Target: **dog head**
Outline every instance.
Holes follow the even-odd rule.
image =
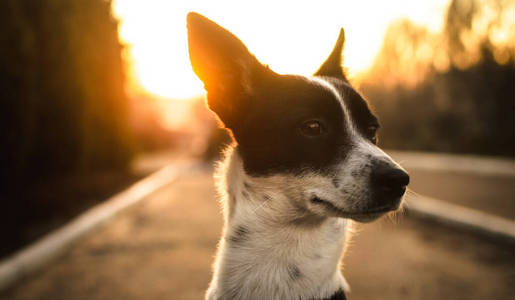
[[[399,207],[409,179],[405,171],[376,146],[379,122],[363,98],[349,83],[341,66],[345,32],[341,31],[333,51],[315,74],[311,77],[277,74],[259,62],[238,38],[212,21],[196,13],[189,13],[188,18],[188,36],[190,59],[194,71],[204,83],[209,107],[231,131],[238,145],[237,150],[242,159],[245,172],[250,176],[265,178],[277,176],[288,179],[289,189],[296,189],[295,205],[310,214],[318,216],[337,216],[362,221],[369,221]]]

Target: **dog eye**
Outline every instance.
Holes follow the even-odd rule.
[[[377,131],[379,127],[378,125],[371,125],[366,128],[366,134],[368,138],[369,138],[372,143],[377,144]]]
[[[325,133],[325,129],[321,122],[316,120],[310,120],[305,122],[301,125],[300,129],[302,133],[303,134],[310,137],[313,137],[321,135]]]

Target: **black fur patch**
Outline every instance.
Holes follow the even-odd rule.
[[[331,167],[336,163],[345,159],[347,153],[353,147],[345,121],[344,111],[335,95],[329,90],[303,78],[289,75],[277,75],[272,78],[263,79],[254,90],[256,94],[252,96],[251,107],[244,113],[245,117],[239,118],[245,121],[233,129],[234,136],[239,144],[237,148],[243,159],[245,170],[251,175],[265,175],[273,173],[290,173],[299,174],[307,170],[328,174],[332,171]],[[370,110],[366,101],[347,83],[339,78],[323,78],[331,83],[343,97],[346,106],[350,112],[350,117],[353,124],[364,137],[370,139],[375,136],[375,132],[370,132],[370,127],[378,127],[377,119]],[[316,120],[321,123],[325,130],[325,134],[315,137],[308,137],[303,135],[300,130],[300,125],[309,120]]]
[[[340,180],[339,179],[335,177],[335,178],[332,179],[332,182],[335,188],[339,188],[340,184]]]
[[[343,97],[345,104],[349,111],[354,124],[358,130],[364,137],[371,138],[370,133],[367,129],[371,126],[375,126],[378,127],[379,125],[377,117],[373,114],[366,100],[353,88],[347,83],[343,81],[336,78],[324,78],[328,81],[340,92]]]
[[[236,227],[234,231],[227,239],[230,242],[234,244],[239,244],[248,240],[248,236],[249,232],[247,228],[243,226],[239,225],[241,226]]]
[[[277,75],[272,78],[264,78],[255,89],[249,109],[240,113],[245,114],[244,122],[232,129],[234,136],[238,143],[238,150],[242,157],[246,172],[253,175],[265,175],[273,173],[290,173],[299,174],[308,169],[323,172],[330,172],[330,167],[336,162],[344,158],[346,153],[351,146],[349,135],[346,130],[344,113],[335,95],[329,90],[301,77],[289,75]],[[308,120],[315,120],[321,123],[324,129],[324,133],[318,136],[304,136],[299,128]]]
[[[337,292],[330,297],[329,298],[319,299],[311,299],[314,300],[347,300],[347,299],[343,290],[338,290]]]
[[[287,268],[288,274],[293,281],[298,280],[301,276],[302,278],[302,273],[301,273],[299,268],[295,265],[289,265]]]

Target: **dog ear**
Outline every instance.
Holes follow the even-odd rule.
[[[253,82],[256,73],[266,68],[250,53],[245,45],[234,35],[214,22],[199,14],[190,11],[187,17],[188,40],[190,60],[195,74],[203,81],[207,94],[207,101],[209,108],[217,114],[226,127],[233,129],[242,121],[248,108],[250,95],[252,94]]]
[[[343,60],[342,56],[342,52],[344,47],[345,39],[345,34],[343,28],[341,28],[339,34],[338,38],[334,47],[330,55],[318,70],[313,74],[316,76],[326,76],[335,77],[343,79],[347,81],[344,70],[342,66]]]

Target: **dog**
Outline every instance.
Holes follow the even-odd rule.
[[[229,148],[215,176],[222,199],[225,223],[214,266],[214,274],[206,295],[208,300],[231,299],[346,299],[347,284],[341,273],[340,262],[351,221],[368,222],[399,208],[409,180],[408,174],[377,146],[378,121],[364,99],[351,85],[342,67],[342,52],[344,44],[344,32],[342,28],[333,51],[313,76],[280,75],[258,61],[236,36],[202,15],[192,12],[187,15],[188,42],[190,59],[193,70],[202,81],[207,92],[207,104],[232,135],[234,142]]]

